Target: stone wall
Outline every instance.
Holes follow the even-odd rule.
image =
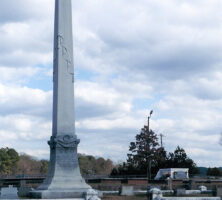
[[[160,188],[163,190],[165,190],[169,189],[167,181],[163,180],[155,181],[154,180],[150,181],[148,185],[147,184],[147,179],[145,178],[101,178],[97,179],[90,179],[86,180],[88,184],[90,184],[93,188],[107,191],[108,190],[118,190],[123,186],[134,186],[135,190],[146,190],[147,186],[152,186]],[[214,190],[215,192],[218,187],[222,187],[222,180],[215,180],[193,179],[191,180],[173,180],[172,183],[172,189],[177,189],[182,188],[195,190],[199,188],[201,185],[205,186],[210,190]],[[42,183],[43,179],[26,179],[24,184],[24,180],[15,179],[5,180],[1,179],[0,182],[2,186],[13,185],[19,187],[20,185],[24,185],[29,186],[35,188]]]

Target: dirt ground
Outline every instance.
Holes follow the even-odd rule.
[[[106,200],[146,200],[148,199],[144,196],[132,196],[134,197],[128,196],[130,197],[124,196],[106,196],[101,199]]]

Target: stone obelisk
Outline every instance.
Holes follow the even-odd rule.
[[[80,142],[75,133],[74,116],[74,76],[73,53],[72,24],[72,11],[71,0],[55,0],[55,19],[54,42],[53,80],[53,126],[51,139],[48,143],[50,147],[50,165],[47,177],[39,188],[31,193],[32,197],[37,198],[51,199],[62,198],[78,198],[87,199],[87,195],[97,199],[95,194],[89,185],[86,184],[80,173],[77,152],[77,147]]]

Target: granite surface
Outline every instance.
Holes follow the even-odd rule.
[[[72,24],[72,9],[71,0],[55,0],[55,19],[54,42],[53,80],[53,126],[52,135],[48,143],[50,147],[50,165],[48,175],[47,177],[37,190],[31,192],[31,196],[34,198],[46,199],[79,198],[95,200],[98,199],[96,194],[81,176],[78,161],[77,148],[80,141],[76,136],[74,124],[75,120],[74,115],[74,76],[73,53]]]

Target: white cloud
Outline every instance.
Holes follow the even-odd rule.
[[[6,86],[2,84],[0,84],[0,106],[1,110],[0,113],[5,113],[3,114],[10,113],[27,113],[38,114],[42,114],[51,110],[52,91],[47,92],[45,92],[39,89],[32,89],[27,87],[13,86]]]
[[[14,137],[16,133],[16,137],[13,139],[15,140],[21,140],[42,139],[46,139],[50,134],[51,124],[50,120],[46,120],[40,117],[34,117],[29,115],[15,114],[15,115],[0,116],[1,122],[1,130],[0,128],[1,133],[5,133],[5,137],[4,135],[2,139],[4,140],[4,137],[8,138],[12,134],[13,138]],[[35,128],[38,127],[38,129]]]
[[[0,83],[4,84],[5,83],[16,83],[14,82],[20,83],[24,82],[27,78],[31,78],[36,75],[40,70],[40,68],[27,67],[23,68],[9,67],[0,66]]]
[[[149,109],[154,109],[154,113],[151,119],[151,126],[154,130],[165,134],[164,143],[167,149],[172,151],[178,145],[184,147],[190,156],[201,165],[208,165],[222,166],[221,162],[215,157],[221,149],[218,143],[222,117],[221,111],[222,105],[221,36],[220,6],[222,2],[218,0],[179,1],[145,0],[134,1],[124,0],[120,1],[116,0],[111,1],[99,0],[73,2],[73,8],[75,68],[78,72],[76,83],[76,102],[77,132],[81,139],[80,152],[91,152],[97,155],[109,157],[115,160],[124,159],[130,142],[146,122],[146,117]],[[44,84],[41,80],[51,75],[53,40],[53,1],[45,0],[22,0],[11,3],[7,0],[1,0],[0,5],[0,123],[0,134],[2,138],[2,145],[7,145],[37,156],[46,156],[47,146],[44,142],[51,134],[51,117],[52,91],[44,92]],[[39,88],[35,89],[30,82],[39,79]],[[89,72],[91,77],[84,76],[85,71]],[[98,136],[102,142],[98,144]],[[8,140],[14,140],[11,144]]]
[[[96,129],[97,129],[104,130],[102,129],[108,130],[118,128],[118,129],[125,128],[140,128],[139,125],[144,120],[137,120],[136,118],[124,116],[123,118],[123,116],[116,119],[98,119],[84,120],[78,123],[77,124],[77,128],[84,128],[86,127],[91,130]]]

